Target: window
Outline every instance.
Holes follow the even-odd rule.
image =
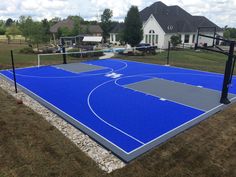
[[[158,35],[156,35],[156,44],[158,44]]]
[[[195,43],[195,34],[194,34],[192,39],[192,43]]]
[[[184,43],[189,43],[189,35],[187,33],[184,38]]]
[[[154,30],[150,30],[149,33],[149,39],[148,43],[154,45],[155,37],[155,31]]]
[[[150,30],[149,33],[152,34],[156,32],[154,30]]]
[[[156,44],[155,43],[155,35],[152,35],[152,45]]]
[[[145,43],[148,43],[148,35],[145,35]]]

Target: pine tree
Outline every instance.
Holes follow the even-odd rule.
[[[124,33],[123,38],[124,36],[124,41],[132,46],[135,46],[140,43],[143,38],[142,22],[140,18],[139,11],[137,6],[131,6],[131,8],[129,10],[125,19],[125,24]]]

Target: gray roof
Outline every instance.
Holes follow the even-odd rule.
[[[73,29],[73,27],[74,23],[72,19],[68,18],[67,19],[59,22],[50,27],[50,32],[55,33],[57,33],[58,29],[62,27],[67,27],[69,29]]]
[[[88,30],[90,33],[103,33],[103,31],[101,27],[100,26],[100,25],[82,25],[80,26],[84,29],[86,29],[87,27],[88,26]]]
[[[222,29],[205,17],[203,16],[193,16],[178,6],[168,6],[163,3],[159,1],[151,5],[151,6],[147,7],[140,12],[140,17],[143,22],[146,22],[150,16],[152,14],[165,32],[167,33],[188,32],[196,32],[198,27],[207,27],[217,27],[217,31],[222,31]]]
[[[117,33],[121,32],[124,28],[124,23],[117,23],[112,29],[110,33]]]
[[[67,19],[59,22],[54,25],[50,28],[50,32],[55,33],[57,33],[58,29],[62,27],[66,27],[71,30],[72,30],[74,25],[74,21],[72,19],[68,18]],[[88,27],[88,31],[93,34],[98,33],[103,33],[103,31],[99,25],[81,25],[81,28],[86,31]]]

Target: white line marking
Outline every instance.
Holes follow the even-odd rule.
[[[183,69],[189,71],[194,71],[207,73],[212,74],[216,74],[224,76],[223,75],[225,74],[220,73],[216,73],[208,71],[204,71],[200,70],[187,68],[179,67],[171,65],[168,66],[168,65],[155,64],[151,63],[140,62],[131,60],[132,61],[125,60],[124,61],[132,63],[132,62],[142,64],[150,65],[159,66],[163,66],[171,68]],[[114,59],[113,57],[113,60],[121,60],[119,59]]]
[[[221,107],[222,106],[224,106],[224,104],[220,104],[220,105],[200,115],[183,124],[182,124],[179,126],[165,133],[160,136],[159,136],[152,140],[137,148],[128,153],[129,154],[130,154],[138,150],[151,143],[161,138],[166,135],[171,133],[177,129],[178,129],[184,126],[185,125],[190,123],[197,119],[198,119],[203,116]],[[230,100],[231,101],[232,101],[236,99],[236,97],[235,97]],[[202,121],[208,118],[208,117],[202,120]],[[198,121],[196,124],[199,123]],[[187,129],[186,127],[185,131]],[[181,131],[182,132],[185,130]],[[164,142],[167,140],[163,141]]]
[[[69,117],[80,124],[81,125],[88,129],[88,130],[92,132],[112,145],[126,154],[128,154],[128,152],[123,149],[109,140],[103,136],[99,134],[99,133],[92,129],[87,126],[70,115],[59,108],[55,106],[51,103],[46,100],[33,92],[25,87],[18,83],[16,84],[21,87],[33,95],[37,98],[38,98],[42,101],[46,103],[57,110]],[[14,81],[1,73],[0,74],[0,75],[8,80],[8,81],[12,82]],[[38,102],[41,104],[43,103]],[[63,120],[63,117],[62,118]]]
[[[195,120],[202,116],[203,116],[211,111],[213,111],[219,107],[224,105],[222,104],[213,109],[206,112],[184,124],[182,124],[178,127],[175,128],[170,131],[165,133],[158,137],[146,143],[143,143],[143,145],[129,152],[128,152],[124,150],[120,147],[115,144],[92,129],[91,129],[84,124],[80,122],[71,116],[60,109],[53,105],[47,101],[45,100],[41,97],[32,92],[23,86],[18,83],[16,84],[20,86],[29,92],[42,100],[51,106],[60,111],[72,119],[79,123],[92,132],[108,142],[126,154],[130,154],[135,152],[136,151],[153,142],[168,134],[172,132],[178,128],[180,128],[185,125],[185,124],[190,123]],[[190,75],[188,74],[190,73],[146,73],[149,74],[186,74]],[[5,78],[12,80],[6,76],[0,73],[0,75],[1,75]],[[115,80],[115,83],[121,87],[126,88],[121,85],[119,85],[116,81],[116,80],[120,80],[118,79]],[[236,97],[235,97],[230,100],[230,101],[234,101],[236,98]],[[147,64],[149,63],[138,62],[137,63]],[[190,74],[191,75],[199,75],[197,74]],[[211,73],[214,74],[219,74],[217,73]],[[202,74],[200,75],[207,76],[203,74]],[[195,70],[193,71],[197,71],[199,70]],[[209,73],[211,72],[207,72],[205,73]],[[151,64],[154,65],[156,64]],[[161,65],[156,65],[159,66]],[[200,71],[203,72],[205,71]],[[213,75],[208,75],[211,76]],[[185,69],[184,67],[183,69]],[[188,70],[187,68],[186,70]],[[189,70],[191,70],[190,68]],[[218,77],[220,77],[219,75]],[[119,78],[121,79],[123,78]],[[114,81],[113,79],[112,81]]]
[[[162,98],[159,99],[162,101],[166,101],[168,99]]]
[[[112,72],[115,72],[123,70],[128,66],[126,62],[118,61],[118,60],[115,62],[119,62],[124,64],[124,66],[115,70],[113,68],[105,67],[104,68],[104,69],[108,69],[111,71],[101,73],[87,74],[80,73],[80,75],[76,76],[65,76],[59,77],[55,76],[51,77],[35,76],[31,75],[18,74],[16,73],[17,76],[26,77],[32,78],[47,79],[60,79],[75,78],[83,77],[94,76],[108,74]],[[4,70],[12,74],[12,72],[8,69],[9,70]],[[19,69],[21,68],[17,69],[15,70],[21,70]],[[37,66],[37,68],[35,67],[37,70],[38,68]],[[65,70],[63,69],[59,68],[62,70]],[[53,67],[52,65],[51,67]],[[55,66],[54,68],[56,68]]]
[[[112,79],[114,80],[110,80],[103,83],[95,87],[89,94],[87,98],[87,103],[92,113],[101,121],[114,129],[125,135],[138,142],[141,144],[145,144],[145,143],[141,141],[127,133],[111,124],[106,121],[97,114],[93,109],[90,102],[91,95],[99,88],[105,85],[106,84],[111,83],[109,82],[113,82],[116,80]]]
[[[118,79],[118,80],[131,77],[142,76],[149,76],[151,77],[149,78],[154,78],[152,79],[156,78],[170,81],[171,82],[179,83],[188,85],[193,86],[197,87],[195,86],[197,85],[193,85],[186,83],[180,82],[166,79],[158,77],[159,76],[150,76],[150,75],[183,75],[198,76],[204,76],[215,77],[215,76],[211,75],[197,74],[181,73],[147,73],[143,74],[140,74],[128,76],[122,77]],[[203,89],[206,89],[216,91],[220,91],[222,90],[217,90],[210,88],[203,87],[205,88]],[[221,76],[217,76],[216,77],[220,77]],[[119,85],[118,82],[117,84]],[[121,84],[120,86],[122,86]]]
[[[164,134],[160,135],[162,136],[157,137],[146,143],[145,143],[139,147],[129,152],[126,151],[112,142],[95,131],[79,121],[74,118],[60,109],[50,103],[41,97],[37,95],[28,89],[21,85],[21,84],[18,83],[16,84],[20,86],[29,92],[42,100],[51,106],[60,111],[69,117],[83,126],[95,134],[99,136],[103,139],[111,144],[115,147],[123,152],[128,155],[133,153],[137,151],[147,145],[148,145],[164,136],[172,132],[178,128],[181,128],[184,124],[182,124],[178,127],[169,131]],[[188,122],[185,123],[185,124],[190,123],[194,120],[198,119],[200,117],[205,115],[211,111],[213,111],[219,107],[224,105],[222,104],[218,106],[217,107],[212,109],[207,112],[204,113],[193,119]],[[9,78],[1,73],[0,73],[3,77],[12,82],[12,79]],[[236,100],[236,96],[229,101],[233,101]]]

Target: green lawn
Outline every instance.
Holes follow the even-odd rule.
[[[225,64],[227,57],[226,55],[210,52],[202,52],[204,51],[199,52],[195,52],[194,50],[187,49],[185,50],[172,50],[170,53],[170,65],[189,68],[202,70],[207,71],[218,72],[222,73],[224,72]],[[117,57],[129,60],[133,60],[138,61],[150,63],[165,64],[166,64],[167,60],[167,52],[162,52],[160,53],[155,54],[157,55],[137,56],[124,56],[118,55]]]
[[[37,55],[33,54],[21,54],[19,53],[19,49],[26,47],[27,47],[27,45],[11,44],[0,44],[0,70],[2,69],[6,69],[11,68],[11,58],[10,51],[13,50],[14,54],[15,61],[16,67],[19,67],[32,66],[37,64]]]
[[[175,51],[170,51],[170,64],[174,66],[190,68],[202,70],[222,73],[224,72],[225,64],[227,57],[221,54],[214,53],[210,52],[196,52],[193,50],[179,50]],[[34,66],[37,65],[37,54],[20,54],[19,51],[20,48],[26,47],[26,45],[19,45],[9,44],[11,45],[4,44],[0,44],[0,69],[5,69],[11,67],[10,50],[14,50],[14,55],[16,67]],[[167,52],[162,52],[155,55],[137,56],[120,56],[122,55],[115,56],[123,59],[132,60],[150,63],[166,64],[166,60]],[[55,57],[42,57],[42,60],[48,63],[52,63],[56,61],[59,64],[62,60],[62,56],[57,56]]]
[[[202,122],[198,125],[178,135],[167,142],[136,159],[130,163],[124,168],[108,174],[99,169],[95,162],[83,153],[60,132],[41,117],[26,106],[17,104],[13,97],[9,96],[6,92],[0,89],[0,177],[30,177],[28,176],[41,177],[51,176],[60,177],[76,177],[159,177],[231,177],[236,176],[236,110],[236,104]],[[171,64],[178,66],[220,72],[224,70],[225,57],[217,54],[205,53],[197,53],[189,51],[171,51]],[[11,45],[4,45],[0,44],[0,61],[1,69],[10,67],[10,50],[14,48],[16,62],[18,67],[28,66],[36,64],[37,55],[24,55],[17,52],[23,46]],[[126,59],[154,63],[165,64],[166,60],[166,53],[158,54],[154,56],[149,56],[121,57]]]

